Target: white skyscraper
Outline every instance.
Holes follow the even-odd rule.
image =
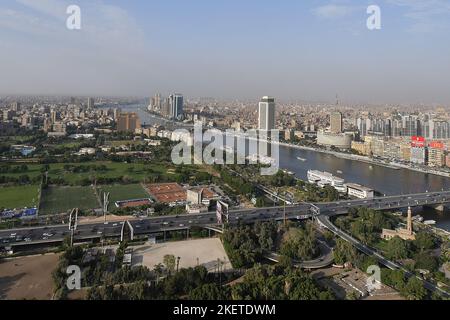
[[[259,103],[258,118],[258,128],[259,130],[268,131],[275,129],[275,99],[271,97],[265,96],[264,96]]]

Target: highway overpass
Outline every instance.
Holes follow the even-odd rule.
[[[229,214],[229,224],[234,225],[240,223],[250,224],[258,221],[283,220],[285,210],[287,219],[296,220],[310,217],[327,216],[346,214],[350,208],[362,207],[362,206],[378,210],[394,210],[409,207],[442,205],[450,202],[450,191],[392,196],[372,199],[344,200],[333,202],[309,204],[304,203],[283,207],[274,207],[231,210]],[[186,230],[192,227],[210,227],[216,224],[216,212],[153,217],[131,220],[129,222],[136,237],[161,233],[178,230]],[[53,225],[37,227],[0,230],[0,246],[20,246],[36,244],[47,244],[60,242],[70,235],[69,225]],[[103,238],[120,238],[123,222],[78,224],[74,234],[74,241],[85,241]]]

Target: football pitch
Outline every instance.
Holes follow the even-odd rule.
[[[24,186],[0,187],[0,208],[13,209],[20,209],[26,207],[32,207],[37,206],[39,190],[39,185],[26,185]]]
[[[42,190],[40,213],[44,215],[62,213],[74,208],[78,208],[82,210],[92,209],[101,207],[96,198],[93,190],[91,186],[80,187],[58,186],[52,186]]]

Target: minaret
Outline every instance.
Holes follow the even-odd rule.
[[[412,212],[411,207],[408,207],[407,224],[407,228],[408,234],[412,235],[413,234],[412,219]]]

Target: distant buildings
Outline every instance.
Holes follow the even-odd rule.
[[[317,144],[322,146],[329,147],[334,147],[340,149],[350,149],[352,143],[353,137],[351,134],[343,133],[333,133],[322,130],[317,133]]]
[[[353,133],[343,133],[343,123],[342,114],[339,112],[335,112],[330,115],[330,131],[319,130],[317,134],[317,144],[322,146],[329,147],[334,147],[340,149],[350,149],[352,145],[353,137]]]
[[[343,120],[342,113],[340,112],[333,112],[330,116],[330,132],[333,133],[342,133],[343,131]]]
[[[135,132],[136,130],[141,128],[141,123],[139,118],[137,114],[135,113],[122,113],[118,115],[117,124],[117,131],[122,132]]]
[[[177,93],[169,95],[169,97],[164,99],[160,96],[162,95],[158,93],[150,98],[150,102],[148,108],[149,111],[157,113],[167,118],[174,120],[182,120],[184,115],[184,99],[183,95]]]
[[[92,109],[94,106],[94,99],[92,98],[88,98],[87,105],[88,109]]]
[[[157,112],[161,112],[162,102],[161,94],[158,93],[154,95],[155,96],[150,98],[149,110]]]

